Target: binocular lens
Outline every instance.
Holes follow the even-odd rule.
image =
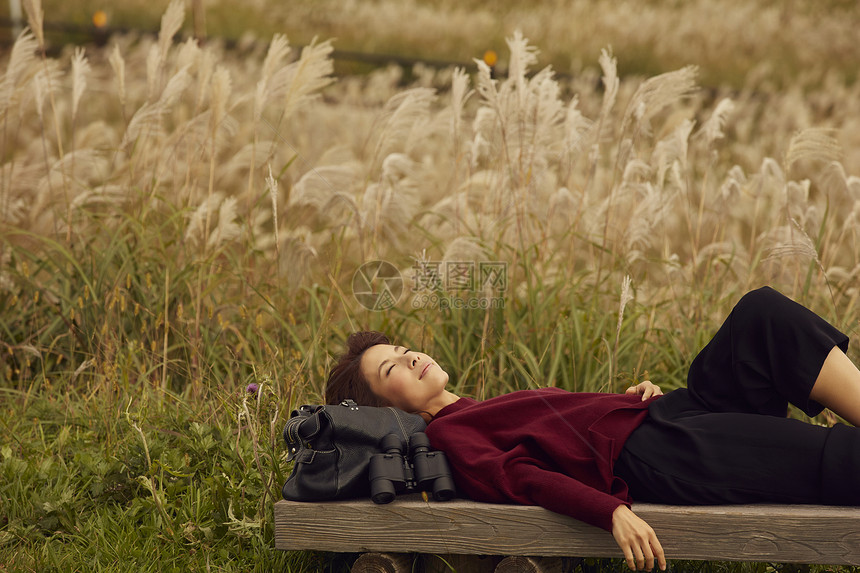
[[[371,457],[369,470],[371,497],[374,503],[381,504],[389,503],[395,499],[397,493],[418,488],[428,491],[432,489],[434,499],[438,501],[448,501],[455,496],[455,487],[444,453],[430,450],[429,441],[424,433],[419,432],[411,435],[411,446],[406,457],[401,439],[396,434],[388,434],[381,441],[380,446],[384,453],[375,454]]]
[[[376,491],[372,492],[371,497],[372,501],[377,504],[386,504],[391,502],[395,499],[396,495],[392,487],[390,491]]]

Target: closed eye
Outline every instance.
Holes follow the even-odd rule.
[[[393,368],[396,364],[392,364],[387,370],[386,372],[386,376],[390,375],[390,373]],[[404,355],[408,353],[410,351],[408,348],[404,348],[404,352],[403,353]]]

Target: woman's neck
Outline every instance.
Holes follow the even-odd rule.
[[[433,399],[427,406],[426,410],[420,414],[429,423],[437,414],[441,410],[445,407],[457,401],[461,397],[451,392],[443,389],[443,392]]]

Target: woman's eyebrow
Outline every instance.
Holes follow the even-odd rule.
[[[389,362],[389,359],[384,359],[380,364],[378,368],[378,376],[381,380],[382,376],[382,369],[385,364]],[[394,347],[394,351],[397,352],[399,348],[404,348],[398,345]]]

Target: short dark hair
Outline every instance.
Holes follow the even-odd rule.
[[[325,393],[325,400],[327,404],[338,404],[346,399],[351,399],[360,405],[378,407],[391,405],[387,401],[373,393],[367,380],[362,373],[360,365],[364,351],[372,346],[380,344],[390,344],[388,337],[382,333],[375,331],[363,331],[350,334],[347,340],[347,350],[339,359],[335,366],[330,370]]]

